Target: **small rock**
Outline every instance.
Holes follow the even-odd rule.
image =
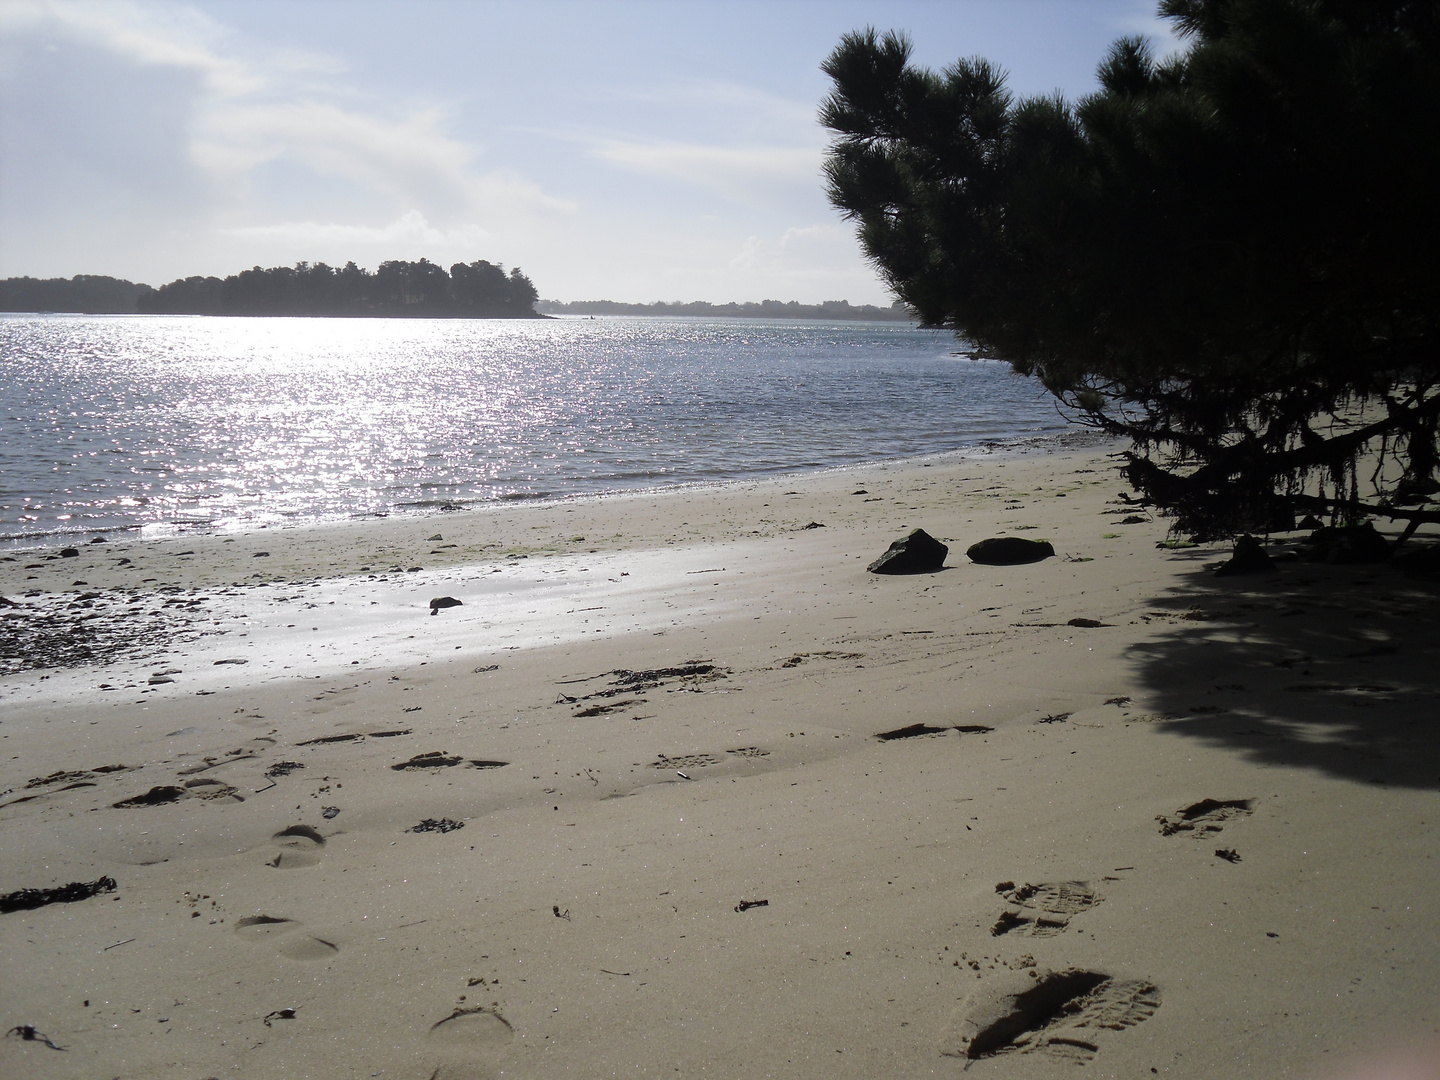
[[[267,551],[259,551],[254,553],[252,557],[270,557],[270,553]]]
[[[65,548],[61,550],[60,555],[63,558],[75,558],[79,556],[79,551],[75,548]]]
[[[997,537],[978,542],[966,550],[967,557],[973,562],[986,565],[1017,565],[1037,562],[1055,555],[1054,547],[1047,541],[1036,541],[1015,537]]]
[[[443,541],[443,535],[437,533],[427,538],[427,542]]]
[[[441,609],[463,606],[462,602],[455,598],[448,596],[444,596],[430,599],[429,605],[432,615]]]
[[[906,537],[893,543],[882,556],[870,564],[867,569],[872,573],[892,575],[933,572],[942,569],[949,548],[933,538],[922,529],[916,529]]]

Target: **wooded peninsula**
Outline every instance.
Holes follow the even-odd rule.
[[[322,263],[299,262],[293,267],[253,268],[226,277],[192,276],[155,288],[118,279],[87,275],[66,279],[10,278],[0,283],[0,310],[253,316],[398,317],[451,318],[543,318],[534,308],[539,292],[518,267],[508,271],[485,260],[455,264],[448,270],[423,258],[416,262],[385,260],[373,274],[349,261],[339,270]]]

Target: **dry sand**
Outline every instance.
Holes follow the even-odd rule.
[[[84,546],[74,558],[10,552],[0,571],[8,640],[80,665],[9,673],[0,685],[0,894],[113,878],[115,891],[0,916],[0,1075],[19,1078],[896,1077],[1102,1077],[1346,1076],[1346,1058],[1434,1040],[1440,1027],[1440,773],[1435,592],[1387,569],[1284,562],[1268,576],[1213,578],[1219,548],[1157,548],[1166,528],[1120,501],[1113,459],[1099,450],[954,456],[728,486],[219,537]],[[865,564],[914,526],[952,545],[946,571],[898,579],[867,574]],[[1051,539],[1060,555],[1025,567],[973,566],[964,548],[994,534]],[[429,599],[449,595],[463,604],[430,614]]]

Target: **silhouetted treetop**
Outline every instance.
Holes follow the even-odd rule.
[[[231,315],[268,315],[410,317],[540,318],[534,307],[538,294],[530,280],[516,267],[507,274],[502,266],[480,260],[469,264],[455,263],[449,272],[423,258],[416,262],[396,260],[383,261],[373,274],[348,261],[339,271],[323,263],[298,262],[294,267],[254,268],[223,278],[194,276],[172,282],[139,299],[138,310],[147,313]]]
[[[1161,62],[1141,38],[1117,40],[1098,68],[1101,89],[1072,103],[1056,96],[1015,99],[998,68],[981,59],[960,60],[940,73],[912,66],[907,38],[870,31],[848,34],[823,66],[835,85],[820,114],[835,136],[826,165],[829,197],[857,225],[863,248],[897,294],[927,322],[951,328],[978,352],[1035,375],[1079,418],[1134,441],[1126,471],[1131,482],[1195,537],[1217,537],[1264,529],[1308,510],[1350,521],[1376,513],[1414,524],[1440,521],[1435,501],[1440,415],[1440,260],[1440,5],[1406,0],[1166,0],[1160,6],[1189,48]]]

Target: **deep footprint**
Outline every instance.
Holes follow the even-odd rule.
[[[1188,831],[1198,838],[1222,831],[1222,822],[1252,814],[1254,799],[1246,799],[1221,801],[1207,798],[1176,811],[1174,821],[1163,815],[1157,816],[1161,835],[1169,836]]]
[[[1006,1053],[1043,1051],[1064,1059],[1081,1062],[1091,1059],[1098,1051],[1105,1032],[1123,1030],[1147,1019],[1160,1007],[1160,994],[1153,984],[1139,980],[1119,980],[1103,973],[1070,968],[1058,972],[1010,974],[992,980],[968,996],[940,1044],[941,1055],[975,1059]]]
[[[315,865],[320,861],[325,841],[322,835],[312,827],[301,824],[285,828],[272,836],[272,842],[281,849],[272,859],[268,860],[268,865],[282,869],[302,868]]]
[[[269,943],[282,955],[295,960],[320,960],[333,958],[339,951],[339,947],[333,943],[306,933],[303,928],[303,924],[296,920],[259,915],[243,917],[235,923],[234,932],[240,939],[253,943]]]
[[[1015,886],[1013,882],[1000,882],[995,890],[1011,904],[1067,917],[1089,909],[1103,900],[1085,881],[1069,881]]]
[[[496,1075],[499,1060],[514,1039],[514,1029],[502,1015],[492,1008],[459,1009],[430,1028],[427,1041],[436,1063],[429,1080],[488,1080]]]

